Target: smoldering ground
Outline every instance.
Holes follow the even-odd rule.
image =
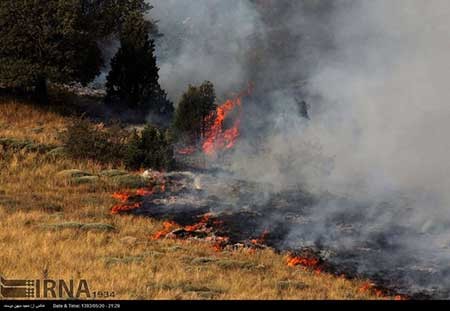
[[[165,36],[159,43],[162,84],[175,100],[188,84],[209,80],[213,81],[221,98],[245,88],[247,82],[252,81],[256,87],[254,96],[247,99],[241,138],[227,167],[237,178],[273,184],[273,193],[297,184],[319,198],[311,213],[309,222],[290,226],[291,231],[284,242],[286,248],[312,244],[338,250],[332,260],[341,264],[347,264],[360,273],[395,280],[400,287],[427,292],[449,299],[450,225],[448,189],[450,185],[450,144],[446,137],[449,132],[450,100],[448,51],[450,47],[450,3],[445,0],[282,1],[188,1],[158,0],[152,13]],[[309,104],[311,120],[304,119],[296,112],[298,101],[303,99]]]

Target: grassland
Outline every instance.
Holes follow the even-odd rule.
[[[112,216],[109,211],[115,202],[110,195],[117,190],[123,190],[107,179],[100,179],[93,183],[79,184],[70,183],[58,176],[58,172],[69,169],[77,169],[95,174],[113,167],[106,167],[94,162],[73,160],[63,156],[53,156],[25,149],[10,150],[0,147],[0,273],[8,278],[25,278],[86,279],[93,291],[115,291],[115,298],[126,299],[380,299],[371,291],[362,291],[366,280],[350,280],[323,273],[319,274],[299,268],[287,267],[285,255],[269,250],[246,250],[217,252],[210,245],[200,242],[164,240],[153,240],[148,238],[162,227],[162,223],[154,220],[130,216]],[[41,144],[60,145],[59,134],[70,123],[70,118],[10,100],[0,100],[0,138],[27,140]]]

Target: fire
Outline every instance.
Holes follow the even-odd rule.
[[[230,239],[229,237],[215,237],[214,239],[215,241],[213,245],[213,249],[217,252],[219,252],[223,250],[228,244]]]
[[[256,239],[252,239],[251,242],[253,244],[260,244],[258,245],[264,244],[268,237],[270,232],[268,230],[264,230],[264,231],[261,235],[261,236]]]
[[[396,295],[394,298],[395,301],[405,301],[409,299],[405,296],[401,295]]]
[[[290,254],[287,259],[287,264],[289,267],[293,267],[300,266],[306,269],[310,269],[315,271],[317,274],[321,274],[323,272],[322,269],[323,268],[321,263],[319,259],[314,257],[304,256],[297,256]]]
[[[380,298],[382,298],[386,297],[386,295],[384,291],[378,288],[376,288],[375,284],[369,282],[365,282],[359,289],[359,290],[361,293],[365,293],[367,292],[371,293]],[[394,298],[397,299],[398,295]]]
[[[128,204],[124,204],[116,205],[112,208],[111,213],[113,215],[121,213],[126,212],[133,210],[138,209],[142,206],[142,203],[138,202],[139,203]]]
[[[112,197],[117,200],[124,203],[128,201],[131,195],[129,194],[131,193],[121,192],[117,192],[113,194]]]
[[[211,217],[211,215],[209,214],[205,214],[200,221],[196,224],[189,226],[184,227],[184,231],[185,230],[188,232],[192,232],[200,230],[205,230],[208,223]]]
[[[153,194],[153,190],[143,189],[140,189],[136,190],[136,195],[141,196],[149,196]]]
[[[178,224],[172,221],[165,221],[163,224],[163,229],[154,234],[152,237],[153,240],[158,240],[163,238],[171,232],[176,229],[180,227]]]
[[[242,102],[240,96],[238,98],[226,101],[223,105],[219,106],[214,114],[209,116],[208,119],[212,119],[212,124],[205,136],[205,140],[203,144],[203,150],[205,154],[212,155],[221,150],[233,148],[239,135],[240,117],[240,111]],[[223,129],[223,124],[228,115],[236,109],[239,109],[239,114],[231,128],[226,130]]]
[[[111,214],[117,214],[130,211],[132,210],[141,208],[143,202],[139,202],[143,197],[152,195],[154,193],[153,189],[149,189],[141,188],[142,189],[137,189],[134,193],[130,191],[118,192],[113,193],[112,197],[117,200],[121,202],[122,204],[115,205],[111,210]]]
[[[235,145],[237,140],[240,135],[240,127],[242,108],[242,98],[249,95],[252,90],[252,85],[249,85],[248,90],[239,94],[236,98],[228,100],[217,108],[217,110],[207,117],[206,121],[211,124],[210,128],[206,132],[202,148],[205,154],[212,156],[218,153],[217,152],[233,148]],[[237,111],[237,115],[230,129],[224,129],[224,122],[232,112]]]
[[[287,263],[289,267],[302,266],[310,268],[314,268],[318,266],[319,262],[319,260],[314,258],[293,257],[292,257],[289,257],[288,259],[288,263]]]

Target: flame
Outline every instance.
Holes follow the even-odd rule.
[[[142,203],[135,203],[131,204],[124,204],[116,205],[112,208],[111,213],[113,215],[121,213],[126,212],[133,210],[138,209],[142,206]]]
[[[251,242],[253,244],[259,244],[257,245],[265,244],[266,241],[268,237],[270,232],[268,230],[264,230],[264,231],[261,235],[261,236],[256,239],[252,239]]]
[[[205,230],[211,217],[211,215],[209,214],[205,214],[197,224],[192,225],[184,227],[184,231],[185,230],[188,232],[192,232],[200,230]]]
[[[306,269],[310,269],[314,270],[317,274],[321,274],[323,272],[322,269],[321,264],[319,259],[312,257],[305,257],[299,256],[289,255],[287,259],[287,264],[290,268],[291,267],[301,266]]]
[[[375,295],[375,296],[379,298],[383,298],[387,296],[386,295],[384,291],[378,288],[376,288],[375,284],[368,282],[364,282],[359,289],[359,292],[362,293],[366,293],[368,292]],[[397,296],[393,299],[398,299],[396,298],[401,296]]]
[[[195,231],[200,231],[206,233],[208,236],[204,238],[205,241],[210,242],[215,251],[222,251],[228,244],[231,238],[224,236],[216,236],[213,232],[213,228],[221,225],[222,221],[215,219],[210,213],[206,213],[208,214],[203,215],[201,219],[196,224],[185,226],[184,227],[172,221],[166,221],[163,225],[163,229],[154,234],[151,238],[155,240],[166,238],[179,239],[185,239],[190,237],[190,235],[186,235],[178,236],[176,234],[172,234],[175,230],[180,229],[180,232],[185,231],[183,232],[194,234],[191,236],[195,236]]]
[[[134,193],[130,191],[118,192],[113,193],[112,196],[115,199],[121,202],[122,204],[115,205],[111,210],[111,214],[115,215],[120,213],[127,212],[132,210],[137,209],[142,207],[142,202],[135,202],[143,197],[152,195],[155,191],[152,189],[148,189],[143,188],[137,189]],[[133,202],[129,202],[131,198],[133,198]]]
[[[115,199],[123,203],[127,202],[132,194],[125,192],[116,192],[111,196]]]
[[[206,119],[207,123],[211,124],[210,128],[206,131],[202,148],[204,153],[207,155],[212,156],[221,151],[233,148],[235,145],[237,140],[240,135],[240,126],[242,110],[242,98],[249,95],[252,91],[253,86],[250,84],[247,90],[238,95],[236,98],[228,100],[217,108],[215,112],[211,113]],[[236,110],[238,111],[232,126],[228,129],[224,129],[224,122],[230,114]]]
[[[227,116],[237,108],[240,110],[242,102],[240,97],[236,98],[237,99],[228,100],[222,105],[218,107],[216,112],[208,117],[206,118],[211,120],[212,125],[206,133],[203,145],[203,152],[208,155],[213,155],[220,150],[229,149],[233,147],[239,135],[240,117],[240,112],[233,125],[231,128],[224,131],[223,124]]]
[[[180,227],[178,224],[172,221],[165,221],[163,224],[163,229],[154,234],[152,237],[153,240],[158,240],[163,238],[168,234],[174,230]]]
[[[396,295],[394,298],[395,301],[405,301],[409,299],[405,296],[401,295]]]
[[[300,265],[306,267],[315,267],[317,266],[319,262],[317,259],[311,258],[293,257],[295,258],[292,258],[288,259],[288,266],[293,267]]]
[[[223,250],[229,242],[229,237],[216,237],[215,239],[215,243],[213,245],[214,250],[217,252],[219,252]]]

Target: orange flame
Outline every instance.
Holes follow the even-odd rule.
[[[140,189],[136,190],[136,195],[139,196],[149,196],[153,194],[154,192],[152,188],[152,190],[141,188],[143,189]]]
[[[118,192],[112,193],[112,197],[124,204],[115,205],[111,210],[111,214],[115,215],[123,212],[127,212],[136,209],[140,208],[142,206],[142,202],[133,202],[127,203],[132,197],[138,199],[141,197],[152,195],[154,193],[153,189],[148,189],[142,188],[138,189],[133,193],[130,191]],[[135,199],[131,201],[136,201]]]
[[[205,229],[205,227],[208,223],[211,217],[211,215],[209,214],[205,214],[200,221],[196,224],[189,226],[187,226],[183,229],[186,230],[188,232],[192,232],[197,231],[203,229]]]
[[[115,199],[123,203],[127,202],[132,194],[125,192],[116,192],[111,196]]]
[[[203,144],[203,151],[208,155],[212,155],[221,150],[228,149],[233,147],[239,135],[240,115],[240,110],[238,116],[234,122],[233,126],[229,129],[225,130],[223,128],[223,124],[228,115],[232,112],[237,108],[240,109],[242,102],[240,97],[232,100],[228,100],[222,105],[218,107],[216,112],[207,118],[212,119],[212,124],[205,136],[205,140]]]
[[[375,296],[379,298],[383,298],[387,296],[386,295],[384,291],[378,288],[376,288],[375,284],[368,282],[363,283],[359,289],[360,294],[361,293],[366,293],[368,292],[375,295]],[[401,297],[396,295],[394,299],[397,300],[397,297]]]
[[[306,269],[310,269],[314,270],[317,274],[321,274],[322,272],[322,268],[319,259],[311,257],[305,257],[289,255],[287,259],[287,264],[290,268],[291,267],[301,266]]]
[[[264,230],[264,231],[261,235],[261,236],[256,239],[252,239],[251,242],[253,244],[258,244],[260,245],[265,243],[268,237],[270,232],[268,230]]]
[[[153,240],[156,240],[164,238],[164,237],[177,228],[181,227],[176,223],[172,221],[165,221],[163,224],[163,229],[154,234],[152,237]]]
[[[126,212],[133,210],[138,209],[142,206],[142,203],[135,203],[131,204],[124,204],[116,205],[112,208],[111,213],[113,215],[121,213]]]
[[[405,296],[401,295],[396,295],[394,298],[395,301],[405,301],[409,299]]]
[[[242,108],[242,98],[249,95],[251,93],[253,86],[249,85],[248,89],[237,96],[236,98],[228,100],[217,108],[217,110],[207,117],[205,121],[210,121],[211,125],[207,132],[206,132],[202,148],[205,154],[212,156],[223,150],[230,149],[234,147],[238,138],[240,135],[240,127]],[[238,111],[237,115],[230,129],[224,129],[224,122],[231,113],[237,109]]]
[[[319,260],[315,258],[311,258],[295,257],[289,257],[288,259],[288,263],[287,263],[289,267],[302,266],[310,268],[314,268],[318,266],[319,262]]]

